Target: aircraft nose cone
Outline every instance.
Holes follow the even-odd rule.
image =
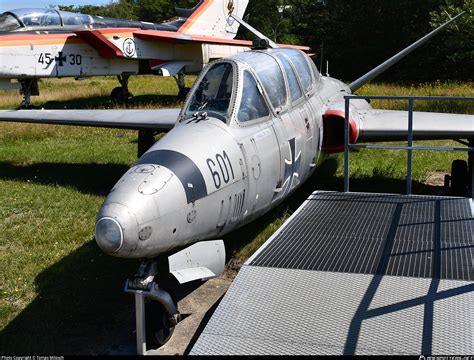
[[[134,215],[127,206],[117,203],[105,203],[102,208],[97,218],[95,230],[95,236],[98,246],[106,253],[112,255],[120,255],[122,253],[129,253],[134,251],[137,246],[137,240],[135,235],[138,233],[137,228],[137,222]]]
[[[123,232],[120,223],[116,220],[112,218],[108,217],[102,217],[97,221],[96,226],[95,235],[96,233],[96,240],[99,246],[104,252],[109,253],[113,253],[119,251],[123,244]]]

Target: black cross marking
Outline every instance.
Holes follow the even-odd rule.
[[[58,66],[63,66],[63,62],[66,62],[67,61],[66,56],[67,55],[63,55],[63,52],[59,52],[57,57],[55,57],[55,61],[59,63]]]
[[[299,177],[299,170],[301,158],[301,150],[296,156],[296,143],[295,138],[291,138],[288,142],[290,149],[290,153],[291,159],[289,160],[285,159],[285,177],[284,175],[285,180],[282,186],[285,188],[284,193],[286,193],[291,190],[294,186],[294,180]]]

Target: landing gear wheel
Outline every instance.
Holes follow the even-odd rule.
[[[18,110],[31,110],[36,108],[35,106],[27,104],[23,104],[22,102],[18,108]]]
[[[468,184],[468,169],[467,162],[463,160],[455,160],[452,162],[451,173],[451,195],[458,196],[466,196],[467,192]]]
[[[112,91],[110,96],[111,98],[112,103],[119,105],[127,104],[129,99],[132,95],[126,90],[122,87],[115,87]]]
[[[171,337],[174,331],[175,326],[170,324],[169,316],[165,310],[162,304],[156,301],[150,300],[145,302],[145,311],[147,319],[146,324],[146,342],[150,348],[158,348],[164,345]]]

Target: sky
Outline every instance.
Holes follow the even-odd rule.
[[[0,14],[8,10],[20,8],[29,8],[33,7],[38,8],[45,8],[50,6],[48,5],[104,5],[114,1],[110,0],[50,0],[0,0]]]

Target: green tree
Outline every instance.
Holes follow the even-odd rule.
[[[450,25],[442,35],[440,41],[441,45],[438,50],[437,54],[443,62],[439,65],[442,70],[443,77],[465,80],[472,80],[474,71],[474,0],[448,0],[436,10],[430,13],[431,17],[431,25],[438,26],[446,21],[450,18],[464,11],[466,13],[458,19],[454,24]]]

